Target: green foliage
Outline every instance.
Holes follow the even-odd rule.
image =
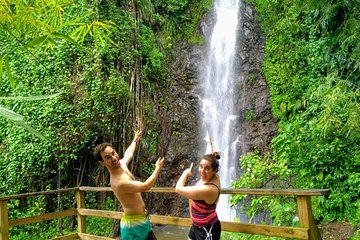
[[[32,125],[33,132],[40,131],[49,141],[44,143],[39,139],[33,139],[29,133],[4,119],[0,119],[1,158],[0,163],[0,194],[8,194],[51,189],[79,184],[85,164],[89,164],[89,152],[95,141],[120,138],[116,134],[123,131],[126,126],[133,91],[134,67],[142,66],[142,70],[137,73],[147,90],[151,92],[157,83],[166,87],[166,52],[174,39],[173,34],[166,26],[179,23],[188,13],[190,7],[197,6],[196,14],[199,18],[206,1],[180,1],[166,2],[165,12],[156,11],[164,8],[149,1],[136,1],[136,7],[157,21],[165,21],[165,24],[143,19],[137,20],[128,6],[111,1],[105,1],[89,5],[87,1],[48,1],[27,2],[21,1],[1,1],[0,8],[1,33],[0,38],[2,60],[0,94],[5,97],[50,95],[62,92],[60,96],[50,100],[27,101],[15,101],[1,100],[5,109],[11,109],[12,116]],[[150,153],[156,155],[157,147],[158,127],[150,106],[145,112],[154,128],[149,130]],[[5,75],[12,81],[5,81]]]
[[[105,46],[107,42],[112,42],[109,36],[112,23],[105,21],[99,21],[98,16],[95,21],[92,9],[84,6],[84,1],[80,4],[72,0],[60,0],[38,1],[35,2],[27,1],[14,0],[10,2],[3,0],[0,4],[0,10],[1,16],[0,21],[2,30],[22,41],[27,41],[31,39],[29,43],[23,46],[28,47],[33,47],[45,43],[49,46],[55,45],[56,39],[63,39],[76,44],[76,43],[70,36],[83,43],[85,38],[90,36],[94,41],[95,46]],[[77,4],[78,13],[72,11]],[[72,33],[69,35],[63,34],[71,29]],[[72,17],[69,18],[68,12],[72,12]],[[18,35],[22,36],[20,38],[16,37]]]
[[[213,1],[211,0],[199,0],[201,1],[193,0],[173,0],[169,1],[165,0],[154,0],[153,3],[155,9],[159,14],[163,16],[163,21],[160,21],[163,23],[165,31],[164,33],[165,37],[165,41],[170,41],[165,44],[167,45],[171,45],[171,41],[179,40],[180,39],[184,39],[191,42],[197,43],[201,43],[202,41],[200,36],[196,34],[196,30],[201,19],[207,12],[212,5]]]
[[[316,218],[323,221],[346,220],[356,223],[360,223],[360,217],[358,211],[359,181],[359,138],[360,126],[358,120],[360,116],[359,91],[360,70],[359,66],[360,32],[360,5],[358,1],[314,1],[310,0],[299,2],[290,1],[255,0],[251,1],[256,8],[263,33],[265,37],[265,61],[262,69],[270,90],[270,94],[273,113],[279,120],[279,135],[272,140],[272,148],[271,157],[276,165],[282,163],[291,182],[287,181],[292,188],[326,188],[331,190],[329,197],[316,197],[313,202]],[[267,177],[258,174],[259,178],[249,178],[250,174],[246,173],[242,182],[242,186],[257,186],[265,183],[275,174],[264,168],[262,171]],[[258,169],[257,159],[253,157],[255,169]],[[266,162],[269,157],[265,156],[262,160]],[[279,186],[277,182],[272,186]]]
[[[248,234],[238,233],[222,232],[221,235],[221,239],[232,240],[282,240],[285,238],[273,237],[269,237],[265,236]]]
[[[359,240],[360,238],[360,229],[358,229],[354,234],[354,236],[350,237],[349,240]]]
[[[89,154],[94,143],[105,140],[117,143],[122,136],[131,112],[130,107],[133,101],[133,79],[140,77],[140,86],[145,88],[151,97],[151,91],[158,85],[165,88],[167,83],[166,59],[173,41],[186,33],[190,36],[194,35],[195,28],[208,1],[172,1],[163,6],[156,5],[146,0],[135,2],[140,15],[135,15],[128,5],[113,1],[103,1],[92,4],[82,1],[11,1],[2,1],[0,5],[0,23],[1,62],[0,75],[1,79],[0,94],[8,98],[0,100],[4,107],[14,112],[13,117],[18,117],[44,135],[50,141],[46,142],[31,137],[30,133],[5,119],[0,119],[0,193],[4,195],[75,186],[81,184],[93,183],[93,166]],[[145,114],[149,122],[148,134],[144,140],[151,155],[157,154],[159,127],[152,111],[152,101],[142,98],[145,103]],[[63,94],[49,100],[41,99],[34,101],[18,101],[22,97],[50,95],[60,92]],[[22,204],[10,208],[12,214],[21,214]],[[164,7],[166,11],[162,12],[156,11]],[[8,100],[17,97],[17,101]],[[194,6],[193,11],[188,10]],[[22,233],[18,231],[20,238]]]
[[[249,82],[252,86],[255,82],[257,77],[256,74],[252,73],[248,73],[250,74],[247,76],[247,82]]]
[[[240,179],[232,183],[232,188],[260,188],[272,186],[275,187],[286,187],[290,184],[289,179],[291,171],[281,159],[278,161],[271,159],[269,154],[262,156],[260,155],[258,149],[245,155],[240,158],[240,164],[242,167],[242,175]],[[245,211],[250,218],[250,221],[259,214],[264,213],[268,213],[267,219],[264,219],[265,222],[271,222],[277,225],[291,225],[296,224],[296,215],[295,217],[296,209],[296,205],[294,199],[290,197],[283,197],[265,196],[255,197],[243,195],[235,195],[231,197],[230,202],[234,205],[241,201],[243,211]]]
[[[112,193],[99,193],[95,192],[93,193],[87,193],[85,203],[86,201],[87,208],[94,209],[98,209],[112,211],[116,211],[119,209],[116,209],[118,200],[116,198]],[[106,236],[111,237],[113,233],[113,229],[114,219],[97,217],[87,217],[86,219],[87,233],[99,236]]]
[[[121,70],[125,72],[114,70],[114,65],[102,55],[113,57],[111,53],[122,50],[121,59],[130,59],[137,53],[131,49],[130,43],[122,45],[120,49],[102,49],[102,53],[91,49],[93,45],[89,45],[87,51],[82,51],[65,41],[60,41],[52,51],[32,52],[32,56],[29,60],[29,52],[25,49],[19,49],[11,54],[10,60],[15,79],[17,79],[14,89],[10,92],[9,82],[3,82],[0,90],[2,96],[37,96],[47,94],[64,93],[56,98],[50,100],[26,101],[13,101],[1,100],[6,107],[15,111],[23,116],[24,121],[29,122],[36,129],[41,129],[42,134],[48,138],[50,142],[44,142],[32,139],[28,132],[4,120],[0,120],[1,144],[0,174],[1,178],[0,184],[1,194],[7,194],[43,190],[76,185],[78,180],[73,176],[79,176],[78,167],[87,155],[80,154],[83,148],[89,153],[89,145],[99,134],[110,135],[119,128],[120,123],[112,124],[113,120],[119,117],[118,105],[127,103],[130,96],[129,84],[125,81],[128,73],[126,67]],[[4,44],[4,51],[12,50],[12,43]],[[80,15],[82,10],[81,5],[71,10]],[[124,21],[119,23],[120,28],[123,25],[131,32],[128,23]],[[125,40],[125,32],[119,41],[129,42],[130,33]],[[1,42],[6,43],[9,36],[1,35]],[[59,181],[55,176],[60,175]]]
[[[59,236],[58,229],[58,224],[57,220],[51,220],[45,222],[29,224],[25,226],[22,226],[11,228],[9,233],[12,240],[34,239],[45,240],[53,238],[57,236]],[[63,227],[64,229],[62,231],[63,235],[71,234],[76,232],[76,230],[70,230],[70,226],[71,220],[67,218],[63,218]]]
[[[247,109],[245,112],[245,119],[246,121],[251,122],[253,119],[253,115],[254,113],[252,109]]]
[[[290,169],[286,166],[286,162],[279,160],[278,161],[271,159],[269,154],[262,156],[260,155],[258,150],[255,149],[254,152],[250,152],[245,155],[241,156],[240,160],[240,164],[242,168],[242,174],[241,179],[233,183],[233,187],[240,188],[246,187],[249,188],[258,188],[265,187],[269,183],[280,185],[286,182],[290,175]]]
[[[58,205],[58,197],[56,194],[52,195],[42,195],[18,199],[9,200],[8,204],[9,214],[9,219],[15,219],[33,216],[36,216],[59,210],[64,205],[66,209],[72,208],[74,201],[74,193],[63,193],[61,205]],[[13,227],[9,229],[10,239],[49,239],[54,237],[59,234],[58,230],[64,234],[68,234],[71,232],[75,232],[74,226],[72,226],[75,222],[76,217],[65,217],[65,218],[46,221]],[[47,229],[41,231],[38,229]]]
[[[87,219],[87,227],[90,229],[86,231],[88,232],[86,233],[99,236],[107,236],[111,237],[112,233],[113,233],[112,228],[114,221],[113,219],[96,217],[92,217]]]
[[[164,60],[164,55],[159,48],[158,48],[154,31],[149,27],[145,25],[140,25],[140,32],[138,42],[139,40],[139,48],[143,65],[144,70],[143,71],[143,78],[147,80],[154,81],[159,81],[159,79],[151,79],[157,76],[161,76],[162,72],[166,72]]]
[[[49,239],[61,235],[73,233],[77,232],[76,220],[76,216],[70,217],[61,218],[61,220],[53,220],[19,226],[17,227],[10,228],[10,235],[11,239]],[[8,204],[9,210],[9,218],[14,219],[39,215],[58,210],[55,206],[57,206],[58,197],[55,195],[40,195],[42,196],[31,197],[24,199],[10,200]],[[112,193],[106,195],[103,193],[92,193],[90,192],[85,195],[86,199],[87,208],[94,209],[99,209],[116,211],[116,204],[117,200]],[[111,236],[112,232],[113,219],[93,217],[87,217],[86,219],[87,233],[102,236]],[[65,209],[73,208],[74,198],[74,192],[71,193],[61,194],[61,206]],[[40,232],[39,229],[43,229]]]
[[[6,44],[6,38],[4,38],[5,46],[0,53],[0,82],[2,79],[3,65],[4,65],[12,91],[15,86],[12,70],[10,67],[9,56],[19,49],[23,48],[34,57],[36,55],[31,52],[30,48],[34,48],[45,47],[45,49],[51,48],[57,45],[62,40],[68,41],[83,51],[85,49],[76,42],[78,41],[82,43],[90,35],[94,42],[95,47],[98,48],[99,44],[103,47],[109,42],[112,42],[110,38],[110,30],[112,23],[102,22],[98,20],[88,23],[82,20],[90,20],[91,10],[82,7],[82,15],[75,15],[70,18],[64,10],[73,7],[76,3],[73,1],[40,1],[32,2],[15,0],[10,3],[3,1],[0,2],[0,31],[5,37],[9,37],[15,40],[18,44]],[[0,113],[0,115],[9,119],[38,137],[44,140],[49,140],[42,134],[23,121],[22,116],[21,119],[14,119],[14,113],[2,107]],[[73,28],[70,36],[66,34]],[[20,118],[20,114],[17,114],[16,118]]]

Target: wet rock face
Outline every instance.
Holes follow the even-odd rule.
[[[261,68],[264,56],[264,42],[259,25],[256,20],[256,13],[249,4],[243,4],[241,11],[241,18],[240,29],[242,29],[239,40],[241,45],[238,49],[238,58],[240,69],[240,76],[244,81],[242,85],[244,89],[240,93],[238,99],[243,103],[238,109],[242,119],[240,127],[245,139],[244,147],[242,155],[256,148],[263,154],[269,150],[270,141],[277,134],[277,121],[273,116],[271,110],[271,105],[269,99],[269,93],[264,76],[261,73]]]
[[[166,157],[166,165],[158,181],[159,186],[174,187],[182,172],[191,162],[195,162],[199,159],[201,150],[205,151],[205,145],[201,142],[202,136],[199,136],[199,118],[201,111],[201,104],[199,100],[199,72],[202,68],[201,64],[205,55],[203,46],[195,45],[183,42],[177,42],[174,47],[173,59],[170,63],[170,71],[172,83],[165,94],[169,99],[165,115],[159,116],[160,127],[165,134],[160,135],[159,143],[162,155]],[[268,89],[264,78],[261,74],[261,67],[264,53],[263,40],[260,29],[256,20],[256,15],[250,5],[242,4],[241,11],[237,57],[238,55],[237,66],[239,74],[236,80],[236,104],[235,108],[240,117],[237,126],[238,130],[244,137],[243,145],[238,147],[240,154],[244,154],[256,148],[262,153],[268,152],[270,139],[277,134],[277,124],[272,115]],[[171,214],[175,216],[187,216],[188,207],[187,200],[174,194],[164,194],[164,198],[159,196],[148,198],[151,203],[153,213],[162,214]],[[206,32],[212,23],[210,17],[205,17],[199,28],[199,32]]]

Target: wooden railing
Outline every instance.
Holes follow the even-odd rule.
[[[110,238],[86,234],[86,216],[101,217],[115,219],[121,219],[123,212],[86,209],[85,202],[85,192],[112,192],[111,188],[107,187],[80,187],[78,188],[73,188],[8,196],[0,197],[0,240],[9,240],[9,228],[16,226],[77,215],[77,220],[78,232],[73,234],[54,238],[52,239],[61,240],[81,239],[90,240],[109,240]],[[287,227],[266,225],[237,223],[231,222],[221,222],[222,227],[222,231],[233,232],[237,232],[289,238],[313,240],[322,240],[321,236],[313,216],[311,205],[311,196],[319,196],[328,194],[330,190],[324,189],[311,189],[307,190],[287,189],[221,189],[221,194],[262,195],[295,196],[297,203],[297,211],[299,219],[300,227]],[[8,218],[8,201],[12,199],[18,199],[35,196],[64,193],[76,191],[76,198],[77,208],[54,212],[41,215],[10,220]],[[183,226],[191,226],[191,218],[163,216],[158,215],[150,215],[151,223],[156,224]],[[164,188],[159,187],[151,189],[149,192],[167,193],[175,193],[174,188]]]

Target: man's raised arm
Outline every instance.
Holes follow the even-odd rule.
[[[164,158],[158,158],[155,169],[151,175],[144,182],[138,181],[124,181],[121,185],[121,190],[122,192],[133,193],[148,191],[153,186],[157,179],[159,174],[161,171],[164,165]]]
[[[132,158],[133,158],[136,147],[137,142],[140,140],[141,135],[141,131],[137,130],[135,132],[134,138],[132,142],[128,148],[126,150],[124,154],[124,157],[120,160],[123,161],[127,166],[128,164]]]

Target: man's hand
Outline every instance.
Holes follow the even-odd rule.
[[[161,157],[157,159],[156,164],[156,168],[158,168],[162,169],[164,165],[164,157],[161,158]]]
[[[136,130],[134,134],[134,140],[132,141],[136,142],[140,140],[142,133],[142,131],[140,130]]]

